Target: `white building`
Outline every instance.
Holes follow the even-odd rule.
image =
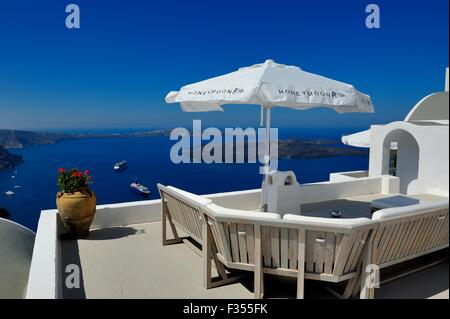
[[[449,191],[449,173],[448,169],[449,151],[448,147],[449,143],[448,124],[449,124],[448,71],[447,67],[446,76],[445,92],[438,92],[428,95],[416,104],[402,121],[393,122],[386,125],[372,125],[371,129],[343,137],[343,143],[359,147],[370,147],[370,159],[369,176],[375,176],[389,174],[391,149],[397,149],[397,164],[396,175],[400,178],[399,193],[406,194],[430,193],[448,197]]]

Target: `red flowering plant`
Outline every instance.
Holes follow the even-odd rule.
[[[57,183],[60,192],[65,193],[72,193],[79,192],[91,194],[88,185],[92,180],[92,176],[91,176],[89,171],[87,169],[83,172],[75,168],[68,170],[59,167],[58,172]]]

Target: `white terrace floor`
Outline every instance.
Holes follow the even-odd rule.
[[[62,264],[74,263],[81,265],[82,275],[82,289],[66,289],[63,293],[63,298],[252,298],[252,274],[239,283],[206,290],[202,285],[202,266],[200,256],[185,244],[178,244],[162,247],[161,242],[161,222],[153,222],[122,227],[93,230],[87,239],[79,240],[62,239]],[[376,298],[449,298],[449,265],[447,261],[408,276],[389,282],[376,291]],[[295,298],[296,284],[295,279],[266,276],[266,298]],[[337,298],[320,282],[307,281],[305,293],[307,298]]]

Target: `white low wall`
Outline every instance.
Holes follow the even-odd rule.
[[[381,175],[381,188],[380,193],[387,194],[398,194],[400,189],[400,182],[399,178],[394,176],[388,175]],[[353,181],[359,179],[368,177],[368,171],[352,171],[348,172],[330,173],[330,182],[336,183],[338,182]],[[374,177],[377,178],[379,177]]]
[[[260,208],[261,202],[261,189],[255,189],[251,190],[248,190],[231,192],[202,195],[214,201],[214,203],[220,206],[228,208],[246,210],[256,210]]]
[[[368,171],[366,170],[362,170],[360,171],[354,171],[342,172],[330,173],[329,177],[329,181],[332,182],[339,182],[344,181],[353,180],[356,178],[363,178],[368,177]]]
[[[56,299],[61,297],[61,271],[60,267],[61,259],[61,251],[59,237],[60,233],[59,218],[56,209],[49,211],[42,211],[40,217],[35,242],[29,275],[26,296],[27,299]]]
[[[340,199],[348,197],[381,193],[382,187],[382,177],[374,177],[370,178],[353,178],[352,179],[338,182],[326,182],[307,184],[300,184],[299,195],[301,198],[301,203],[305,204],[310,203],[334,200],[335,199]]]
[[[155,200],[151,200],[113,204],[97,205],[95,217],[92,224],[91,229],[96,229],[123,226],[144,223],[159,221],[161,218],[161,202],[159,198]],[[231,208],[237,208],[247,210],[251,210],[258,209],[260,204],[261,190],[257,189],[251,190],[201,195],[211,199],[215,203],[224,207]]]
[[[157,200],[152,200],[122,203],[115,204],[97,205],[95,217],[91,226],[91,229],[107,228],[152,222],[159,221],[161,218],[161,202],[158,198]]]

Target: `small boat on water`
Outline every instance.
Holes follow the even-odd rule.
[[[150,193],[150,192],[149,188],[143,185],[138,182],[134,182],[130,184],[130,189],[135,192],[142,195],[149,195]]]
[[[4,193],[8,196],[14,196],[15,194],[13,191],[9,190],[10,191],[7,191]]]
[[[125,169],[128,165],[127,161],[123,160],[119,162],[114,165],[114,170],[116,171],[120,171]]]

